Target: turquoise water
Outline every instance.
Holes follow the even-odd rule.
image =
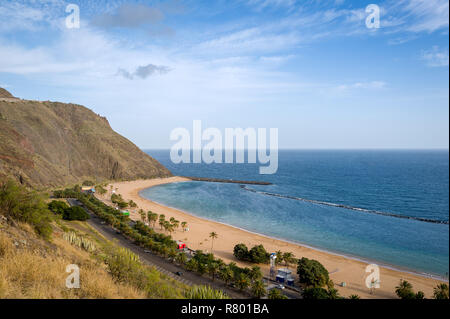
[[[444,277],[448,276],[449,262],[449,225],[380,215],[366,212],[296,200],[291,197],[298,197],[402,216],[449,222],[449,170],[448,151],[281,151],[279,157],[279,169],[276,175],[259,175],[257,164],[172,164],[167,151],[146,151],[177,175],[238,179],[243,180],[262,180],[275,183],[269,186],[248,185],[249,191],[236,184],[191,182],[163,185],[142,191],[143,196],[166,205],[180,209],[198,216],[225,223],[259,233],[300,243],[330,251],[414,271],[427,273]],[[291,198],[269,196],[264,193],[286,196]]]

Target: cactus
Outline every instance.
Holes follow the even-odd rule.
[[[93,242],[81,236],[79,236],[75,233],[73,232],[63,233],[63,238],[71,244],[82,249],[86,250],[86,251],[91,253],[95,251],[97,249],[96,248]]]
[[[194,286],[185,292],[185,297],[188,299],[229,299],[229,298],[226,294],[219,290],[214,289],[209,286]]]
[[[135,254],[131,251],[129,249],[123,248],[119,248],[119,251],[122,256],[133,262],[140,262],[139,256]]]

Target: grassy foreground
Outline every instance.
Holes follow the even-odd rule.
[[[189,297],[198,299],[203,298],[217,298],[218,292],[211,290],[209,293],[205,287],[189,287],[159,272],[155,268],[143,264],[137,255],[113,242],[107,240],[86,222],[63,220],[60,215],[54,214],[46,209],[45,196],[27,190],[11,182],[0,183],[0,298],[37,298],[41,299],[68,298],[110,298],[119,299],[128,298],[177,299]],[[70,273],[66,271],[66,266],[76,264],[80,271],[80,288],[66,288],[66,280]]]

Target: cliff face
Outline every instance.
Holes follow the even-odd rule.
[[[131,142],[112,130],[107,120],[88,109],[79,105],[54,102],[44,102],[13,99],[11,94],[5,90],[0,88],[1,95],[0,100],[0,178],[9,176],[14,178],[24,185],[40,188],[62,186],[81,182],[86,179],[107,180],[128,180],[171,176],[170,172],[158,162],[143,152]]]

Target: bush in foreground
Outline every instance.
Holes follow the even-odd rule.
[[[440,300],[445,299],[449,299],[449,287],[447,284],[443,283],[441,284],[440,284],[434,288],[434,299],[438,299]]]
[[[15,182],[10,180],[0,184],[0,214],[12,219],[30,224],[41,237],[49,239],[52,232],[51,222],[52,220],[51,215],[43,196],[35,192],[27,190],[24,186],[20,186]]]
[[[279,289],[275,288],[270,290],[268,295],[268,299],[287,299],[289,298],[284,295],[283,295]]]
[[[48,206],[49,210],[56,214],[62,215],[67,208],[68,210],[69,206],[65,202],[57,200],[53,200],[52,202],[48,204]]]
[[[89,217],[89,216],[84,209],[78,206],[72,206],[74,207],[70,207],[64,210],[63,216],[62,216],[64,220],[68,220],[71,221],[75,220],[84,221],[90,218]]]
[[[221,291],[210,288],[212,287],[206,286],[195,286],[186,291],[185,296],[188,299],[230,299],[226,294]]]
[[[424,293],[421,291],[417,291],[419,292],[415,293],[414,294],[413,287],[408,281],[404,280],[400,280],[399,286],[396,287],[396,295],[402,299],[424,299]]]

